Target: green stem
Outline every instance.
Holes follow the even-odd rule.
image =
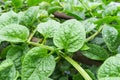
[[[30,41],[34,35],[36,31],[36,29],[34,29],[32,33],[31,33],[29,37],[28,42],[30,42]]]
[[[100,27],[97,32],[96,32],[91,36],[86,39],[86,43],[87,42],[93,39],[100,33],[103,28],[104,27]]]
[[[79,2],[83,4],[82,5],[87,9],[85,10],[89,11],[90,14],[93,18],[94,16],[92,12],[90,8],[89,10],[89,8],[82,0],[78,0],[81,1]]]
[[[42,44],[45,44],[46,40],[46,38],[45,36],[42,42]]]
[[[55,51],[56,50],[52,47],[41,44],[33,42],[26,42],[29,44],[35,46],[41,46],[39,47],[47,49],[51,51]]]
[[[66,55],[62,52],[60,52],[60,55],[71,64],[72,64],[73,67],[82,75],[85,80],[92,80],[92,79],[87,73],[78,63],[68,56]]]
[[[20,77],[20,75],[18,71],[16,72],[16,76],[14,80],[17,80],[18,77]]]
[[[59,62],[61,58],[61,56],[59,54],[55,59],[56,62]]]
[[[48,54],[51,55],[55,52],[53,51],[52,51]]]

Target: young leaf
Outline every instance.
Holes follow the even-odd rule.
[[[15,42],[25,42],[27,39],[29,35],[29,30],[24,26],[16,24],[12,24],[8,25],[0,30],[0,40],[4,41]]]
[[[102,31],[102,35],[105,42],[108,48],[111,52],[115,52],[120,44],[120,41],[118,37],[119,37],[119,33],[118,32],[115,28],[108,25],[103,25],[104,27]]]
[[[3,13],[0,17],[0,29],[6,26],[7,25],[14,23],[18,24],[19,22],[19,20],[16,13],[12,11],[8,11],[10,12]]]
[[[20,15],[21,19],[20,20],[20,24],[22,24],[26,26],[32,26],[33,22],[37,19],[37,16],[39,11],[39,7],[37,6],[33,6],[31,7],[26,11],[23,13],[21,12],[22,15]]]
[[[50,76],[54,70],[55,66],[55,60],[53,56],[52,55],[48,55],[47,52],[47,50],[39,47],[34,47],[36,48],[31,49],[25,56],[22,63],[22,79],[25,80],[34,80],[32,79],[39,80],[44,80],[39,78],[42,76],[45,76],[46,78]]]
[[[102,65],[99,69],[98,72],[98,76],[97,74],[98,78],[98,79],[102,80],[119,80],[120,78],[120,69],[119,71],[120,67],[120,63],[119,58],[120,60],[120,54],[115,55],[117,56],[113,56],[107,59]],[[105,78],[106,79],[101,79],[101,78]],[[108,78],[109,79],[107,79],[107,78]]]
[[[109,57],[109,56],[106,50],[100,46],[93,44],[88,44],[89,49],[85,51],[81,51],[83,55],[91,59],[96,60],[104,60]]]
[[[48,20],[47,22],[41,23],[38,25],[37,31],[42,34],[45,38],[49,38],[53,37],[56,30],[60,27],[60,23],[54,20]]]
[[[20,46],[14,46],[10,48],[7,52],[6,59],[10,59],[14,62],[16,69],[20,71],[21,70],[21,66],[22,62],[21,61],[23,53],[23,51]]]
[[[15,67],[12,61],[13,60],[7,59],[1,63],[0,66],[0,80],[14,80],[16,76],[16,72]]]
[[[56,32],[53,39],[54,43],[58,48],[67,50],[69,52],[74,52],[80,49],[83,45],[85,41],[86,37],[85,29],[82,24],[78,21],[74,19],[70,19],[72,20],[68,20],[64,22],[61,26]]]

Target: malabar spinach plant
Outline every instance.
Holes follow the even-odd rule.
[[[120,64],[119,60],[120,56],[120,18],[120,5],[119,0],[61,0],[0,0],[0,80],[120,80]]]

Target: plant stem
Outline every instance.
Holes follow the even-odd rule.
[[[30,42],[30,41],[34,35],[36,31],[36,29],[34,29],[32,33],[31,33],[29,37],[28,42]]]
[[[61,57],[59,54],[55,59],[56,63],[60,61]]]
[[[35,46],[41,46],[39,47],[47,49],[51,51],[55,51],[54,47],[52,47],[41,44],[33,42],[26,42],[29,44]]]
[[[83,4],[82,5],[87,9],[85,10],[89,11],[90,14],[93,18],[94,16],[92,12],[90,8],[89,10],[89,8],[82,0],[78,0],[81,1],[79,2]]]
[[[100,27],[97,32],[96,32],[91,36],[86,39],[86,43],[87,42],[93,39],[100,33],[103,28],[104,27]]]
[[[46,40],[46,38],[45,36],[42,42],[42,44],[45,44]]]
[[[58,55],[60,55],[71,64],[72,64],[73,67],[82,75],[85,80],[92,80],[92,79],[87,73],[78,63],[68,56],[66,55],[62,52],[60,52],[60,54]]]

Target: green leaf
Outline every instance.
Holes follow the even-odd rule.
[[[3,45],[3,43],[0,44],[0,48],[3,48],[3,49],[1,49],[1,53],[0,53],[0,56],[2,59],[5,59],[6,58],[7,52],[10,49],[11,45],[9,45],[9,43],[7,43],[7,45],[4,46],[2,46]],[[4,42],[4,45],[6,42]],[[8,44],[9,46],[7,46]],[[5,47],[6,46],[6,47]]]
[[[104,13],[103,11],[103,16],[114,15],[118,12],[116,11],[119,11],[120,5],[120,3],[116,2],[112,2],[108,4],[105,8]]]
[[[74,19],[69,20],[65,21],[62,25],[61,23],[61,26],[56,32],[53,39],[54,43],[58,48],[67,50],[69,52],[74,52],[80,49],[84,44],[86,37],[85,29],[84,28],[82,24],[78,21]]]
[[[12,24],[8,25],[0,30],[0,40],[4,41],[15,42],[25,42],[27,39],[29,35],[29,30],[24,26],[16,24]]]
[[[40,79],[38,79],[34,78],[34,79],[35,80],[53,80],[45,76],[41,76]],[[30,79],[32,80],[33,80],[33,79]]]
[[[23,51],[20,46],[12,46],[7,52],[6,59],[10,59],[14,62],[16,69],[20,71],[21,69],[22,62],[21,61],[23,53]]]
[[[76,80],[84,80],[84,79],[80,74],[76,74],[72,76],[74,77],[71,79]]]
[[[98,78],[99,79],[104,78],[106,78],[101,80],[106,80],[110,79],[108,80],[119,80],[120,78],[120,69],[119,71],[120,67],[120,63],[119,58],[120,60],[120,54],[115,55],[117,56],[113,56],[107,59],[102,65],[99,69],[98,72],[98,76],[97,74]],[[119,78],[116,78],[117,77]],[[108,78],[108,79],[107,79],[107,78]]]
[[[119,35],[118,31],[113,27],[112,27],[108,25],[103,25],[104,27],[102,31],[102,35],[105,42],[108,48],[111,52],[115,52],[120,44]]]
[[[47,50],[39,47],[34,47],[36,48],[31,49],[25,56],[22,63],[22,79],[25,80],[46,80],[44,79],[40,79],[40,78],[42,75],[46,77],[46,78],[50,76],[54,70],[55,66],[55,60],[53,56],[52,55],[48,55],[47,52]]]
[[[39,10],[39,7],[37,6],[33,6],[31,7],[26,11],[24,13],[20,12],[19,16],[21,17],[20,20],[20,24],[22,24],[28,27],[32,26],[34,22],[37,18]]]
[[[82,22],[85,27],[85,29],[87,33],[91,31],[95,28],[96,28],[97,25],[93,23],[98,19],[96,18],[89,18],[89,19],[82,21]]]
[[[117,20],[117,16],[106,16],[103,18],[101,18],[95,21],[94,23],[98,25],[108,24],[114,22],[115,20],[116,18]]]
[[[7,59],[1,63],[0,66],[0,80],[14,80],[16,76],[16,72],[15,67],[12,61],[13,60]]]
[[[88,50],[89,48],[86,44],[85,45],[84,44],[80,50]]]
[[[27,0],[28,5],[30,6],[37,5],[41,2],[43,2],[43,0],[31,0]],[[52,2],[54,0],[44,0],[46,2]]]
[[[10,12],[3,13],[0,17],[0,29],[1,29],[7,25],[14,23],[18,24],[19,22],[19,20],[16,13],[12,11],[8,11]]]
[[[91,10],[93,10],[99,6],[103,4],[100,2],[96,2],[98,1],[94,2],[89,2],[88,5]]]
[[[89,49],[85,51],[81,51],[83,55],[91,59],[96,60],[104,60],[109,57],[109,56],[106,50],[100,46],[98,45],[92,44],[88,44]]]
[[[12,3],[15,8],[21,8],[23,5],[23,1],[25,0],[12,0]]]
[[[45,38],[49,38],[53,37],[56,30],[60,27],[60,23],[54,20],[48,20],[47,22],[41,23],[38,25],[37,31],[42,34]]]
[[[120,77],[107,77],[105,78],[101,78],[98,80],[120,80]]]
[[[48,16],[48,11],[44,10],[39,10],[39,16],[37,16],[41,19],[47,18],[49,15]]]

